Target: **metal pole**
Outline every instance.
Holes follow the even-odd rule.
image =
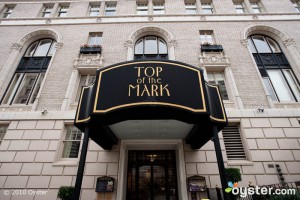
[[[216,126],[213,126],[213,138],[215,149],[218,166],[221,182],[222,188],[222,192],[225,200],[229,200],[231,199],[227,193],[226,194],[225,190],[227,187],[227,183],[225,170],[223,158],[220,144],[218,135],[218,131]]]
[[[72,200],[79,200],[81,187],[82,183],[83,176],[85,164],[87,151],[88,147],[89,135],[89,127],[86,127],[84,132],[84,136],[83,141],[81,152],[78,169],[76,178],[75,189],[72,198]]]

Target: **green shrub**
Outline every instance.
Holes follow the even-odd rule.
[[[57,196],[59,198],[62,200],[71,200],[73,192],[74,192],[74,187],[72,186],[61,186],[59,189]]]
[[[234,183],[237,182],[238,182],[242,180],[241,176],[240,169],[236,168],[227,168],[225,169],[227,181],[228,182],[230,181]]]

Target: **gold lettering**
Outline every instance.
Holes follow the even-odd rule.
[[[139,70],[145,68],[143,67],[133,67],[138,69],[138,77],[140,77],[140,71],[142,70]]]
[[[153,67],[146,67],[144,71],[144,74],[148,77],[152,77],[155,73],[155,71]],[[147,69],[151,69],[151,73],[149,76],[148,72],[149,70]]]
[[[167,90],[168,84],[167,84],[163,87],[164,86],[160,85],[160,95],[163,96],[164,96],[164,89],[166,92],[168,97],[169,95],[170,97],[170,93],[168,89]]]
[[[161,84],[161,78],[158,78],[156,79],[157,83]]]
[[[162,70],[162,67],[156,67],[156,76],[159,77],[159,73],[162,72],[163,68]]]
[[[142,97],[144,94],[144,92],[147,92],[147,95],[150,96],[149,89],[148,91],[147,85],[144,85],[144,88],[141,94]]]
[[[151,87],[151,94],[153,97],[155,92],[155,96],[159,96],[158,91],[157,93],[158,87],[158,86],[154,84],[152,84]]]
[[[134,85],[129,85],[128,96],[131,96],[131,89],[134,89],[132,90],[136,89],[136,96],[139,96],[139,85],[133,86]]]

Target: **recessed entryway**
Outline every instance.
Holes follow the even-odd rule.
[[[141,200],[139,199],[147,200],[178,200],[177,180],[176,161],[175,150],[166,150],[162,151],[158,150],[147,150],[133,151],[133,150],[128,152],[128,162],[127,181],[127,185],[126,200]]]

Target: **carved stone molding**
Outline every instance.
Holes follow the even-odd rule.
[[[248,27],[244,33],[243,38],[248,38],[248,36],[254,33],[268,32],[268,33],[277,35],[278,36],[284,41],[288,39],[285,34],[278,30],[274,28],[264,25],[257,25],[253,26],[249,28]]]
[[[47,24],[50,24],[51,23],[51,19],[49,19],[45,20],[46,25]]]
[[[103,57],[99,54],[90,54],[92,55],[84,54],[80,54],[80,55],[76,60],[75,58],[74,67],[77,68],[81,67],[84,68],[99,68],[101,66],[103,59]]]
[[[243,39],[239,41],[241,42],[241,44],[245,47],[249,46],[248,45],[248,39]]]
[[[148,21],[153,21],[153,17],[151,15],[149,18],[148,16]]]
[[[201,20],[203,21],[207,19],[206,18],[205,16],[201,16],[200,19]]]
[[[259,19],[257,15],[253,15],[252,17],[254,20],[258,20]]]
[[[58,50],[62,48],[63,44],[63,43],[58,42],[55,44],[55,48]]]
[[[97,18],[96,21],[98,23],[102,22],[102,19],[101,18]]]
[[[213,52],[206,52],[199,56],[201,66],[229,66],[230,64],[229,58],[223,55],[223,53]]]
[[[284,39],[283,43],[285,47],[287,47],[291,45],[295,45],[295,40],[293,38],[289,38],[285,40]]]
[[[22,45],[27,41],[32,38],[36,37],[40,35],[48,35],[53,37],[51,38],[54,38],[58,43],[61,42],[62,42],[62,35],[58,32],[56,30],[50,29],[39,29],[41,30],[37,30],[33,32],[29,33],[22,38],[18,43]]]
[[[129,39],[129,40],[134,41],[138,38],[142,37],[146,35],[153,34],[161,37],[167,41],[170,41],[174,39],[174,38],[170,33],[163,29],[159,27],[150,26],[148,27],[144,27],[139,29],[132,33]]]
[[[15,50],[20,51],[22,50],[23,46],[17,43],[13,43],[11,47],[11,50]]]
[[[128,40],[124,42],[124,46],[126,47],[130,47],[133,48],[134,46],[134,44],[132,40]]]
[[[172,47],[176,47],[177,45],[177,40],[171,40],[168,42],[168,46]]]

